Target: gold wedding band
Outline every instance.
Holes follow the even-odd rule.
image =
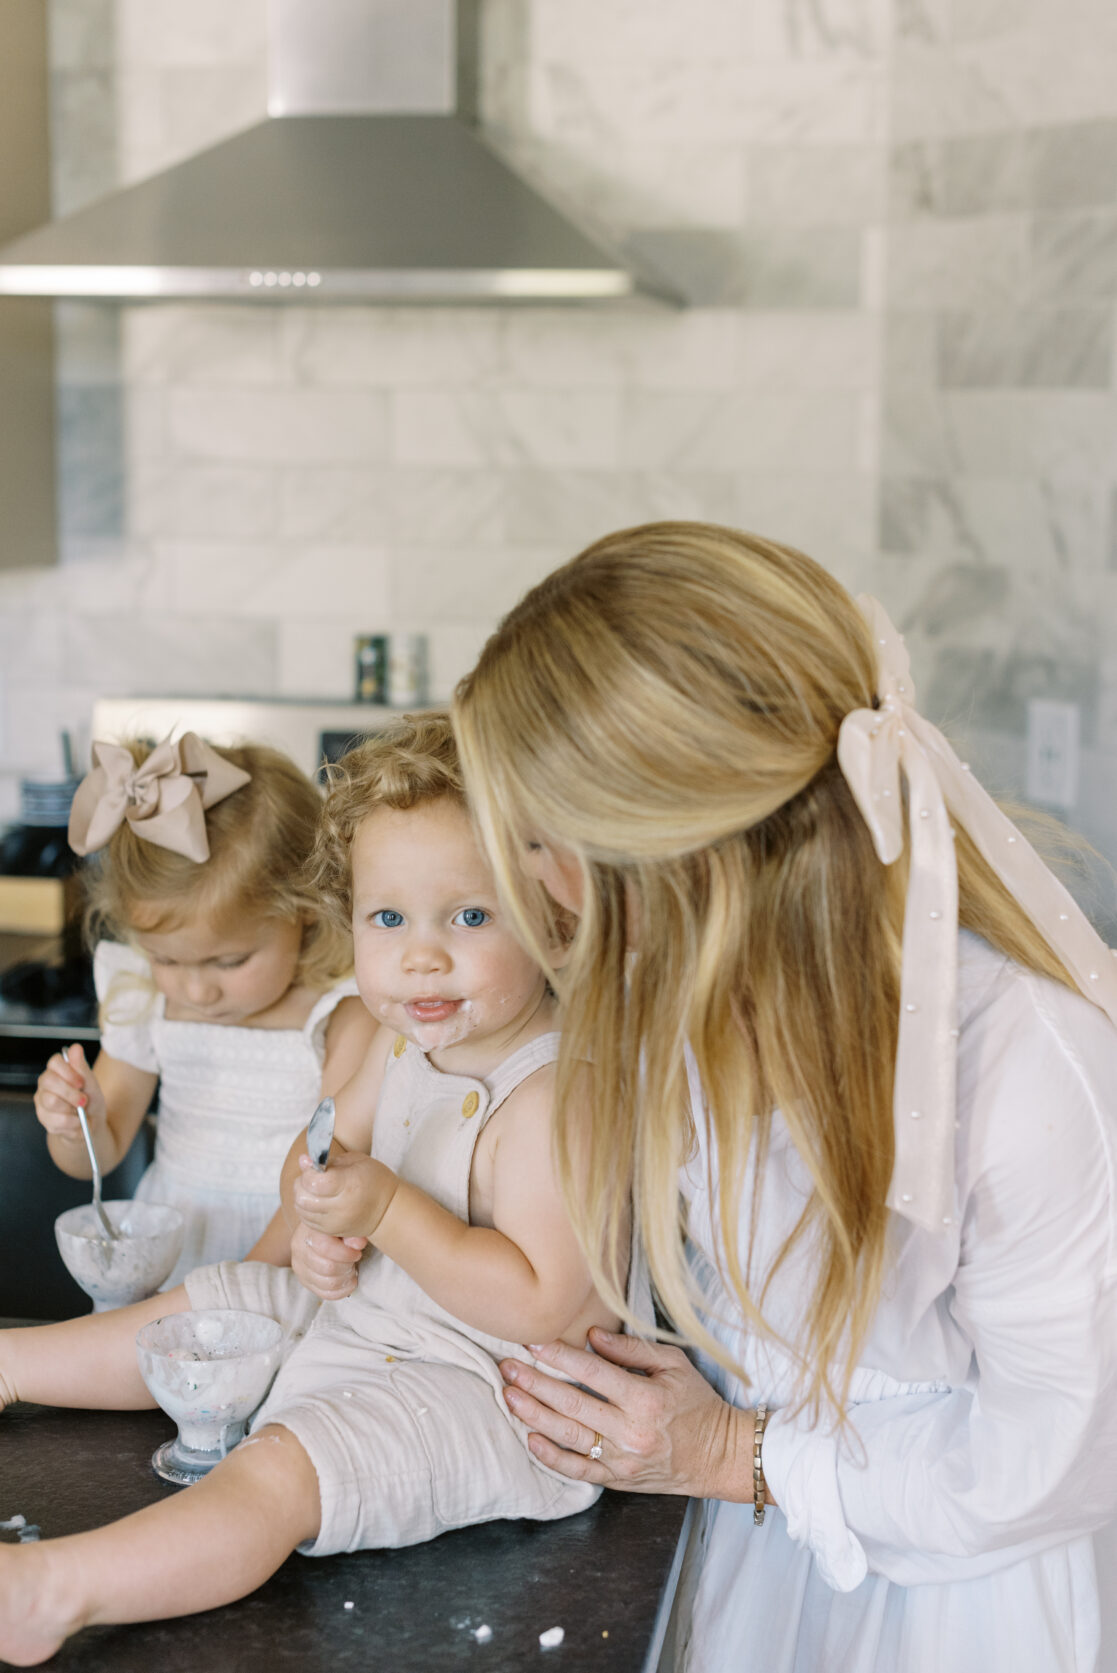
[[[603,1435],[599,1432],[595,1432],[594,1437],[594,1442],[587,1454],[587,1458],[598,1462],[602,1457]]]

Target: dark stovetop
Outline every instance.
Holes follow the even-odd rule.
[[[62,937],[25,935],[0,932],[0,1033],[69,1033],[76,1038],[97,1038],[95,997],[93,991],[90,960],[70,936],[64,949]]]
[[[0,1090],[30,1091],[43,1065],[52,1052],[71,1041],[97,1042],[99,1035],[88,957],[70,946],[66,957],[61,937],[25,935],[0,932]]]
[[[443,1673],[468,1667],[480,1673],[652,1673],[677,1573],[676,1554],[688,1502],[678,1498],[606,1493],[588,1512],[554,1523],[496,1522],[448,1533],[425,1546],[314,1559],[293,1555],[259,1591],[236,1604],[180,1620],[88,1629],[69,1642],[49,1664],[60,1673],[195,1673],[200,1668],[235,1669],[237,1673],[371,1673]],[[177,1491],[153,1477],[149,1455],[174,1429],[164,1413],[59,1411],[16,1405],[0,1416],[0,1521],[21,1514],[48,1538],[101,1525]],[[538,1635],[557,1625],[565,1630],[561,1647],[543,1651]],[[484,1623],[492,1637],[480,1644],[472,1634]]]

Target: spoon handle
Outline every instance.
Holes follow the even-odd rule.
[[[93,1187],[93,1206],[108,1237],[115,1241],[120,1235],[109,1218],[101,1200],[101,1173],[84,1108],[78,1105],[77,1112],[84,1140],[91,1163]],[[69,1063],[68,1054],[64,1049],[62,1054],[65,1061]]]

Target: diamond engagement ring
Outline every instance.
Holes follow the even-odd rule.
[[[599,1461],[602,1457],[603,1435],[599,1432],[595,1432],[594,1437],[594,1442],[587,1454],[587,1457],[592,1460]]]

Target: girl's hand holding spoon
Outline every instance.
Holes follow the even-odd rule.
[[[83,1140],[87,1150],[91,1167],[93,1186],[93,1206],[102,1227],[109,1239],[116,1240],[120,1236],[110,1219],[102,1203],[102,1185],[100,1168],[86,1110],[89,1099],[84,1087],[77,1100],[77,1115]],[[80,1046],[63,1049],[61,1056],[66,1069],[71,1069],[69,1052],[71,1048],[78,1053],[84,1067],[84,1054]],[[96,1087],[95,1078],[89,1077]],[[105,1101],[101,1098],[102,1108]]]
[[[81,1044],[75,1044],[51,1056],[37,1083],[34,1104],[38,1120],[47,1131],[79,1145],[83,1143],[82,1124],[78,1111],[82,1111],[91,1133],[95,1136],[105,1129],[107,1111],[102,1091],[87,1062]]]

